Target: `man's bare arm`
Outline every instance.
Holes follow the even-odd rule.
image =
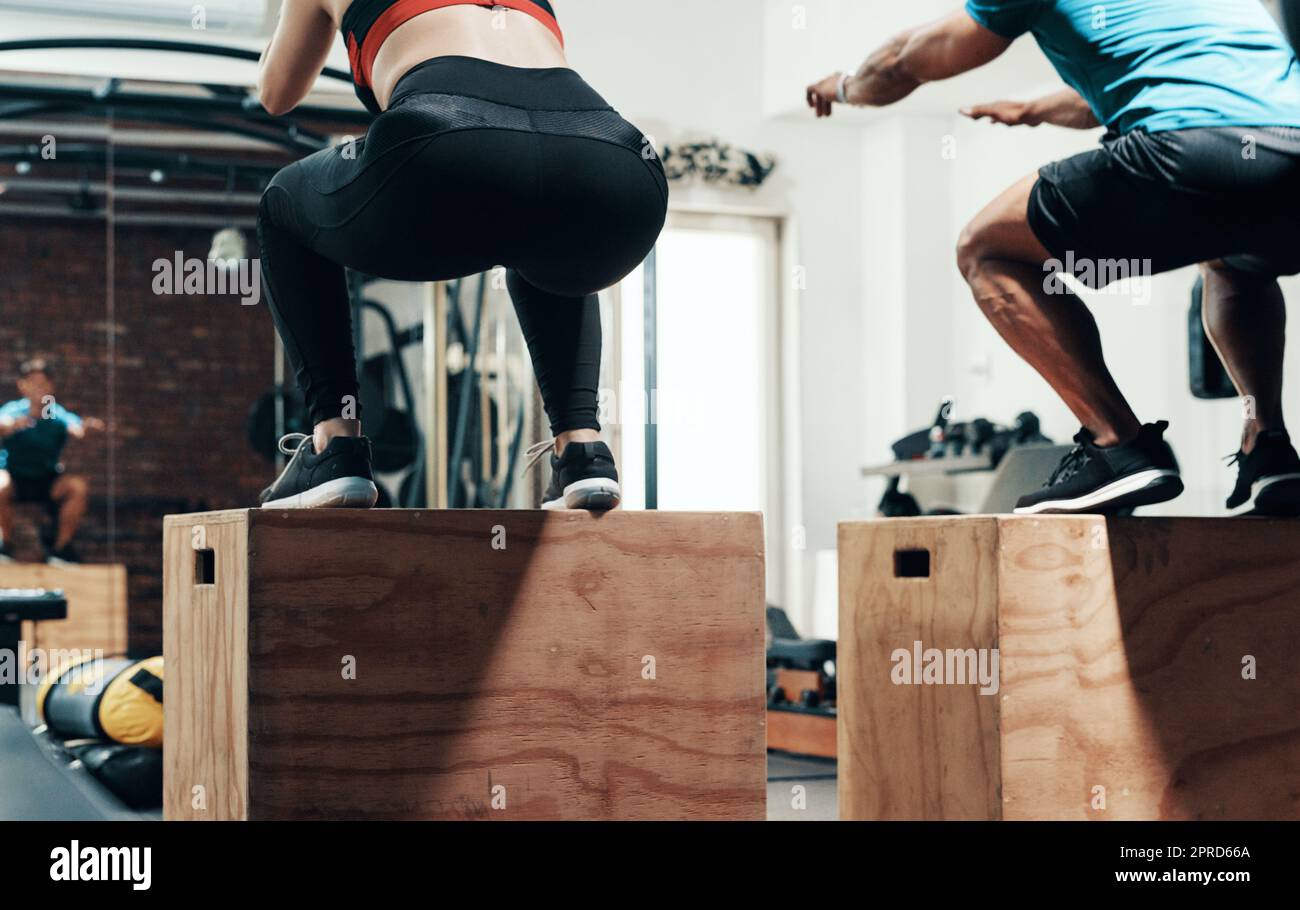
[[[1098,128],[1101,124],[1085,100],[1073,89],[1067,88],[1047,96],[1031,101],[1001,101],[962,109],[960,113],[977,120],[987,117],[994,122],[1012,126],[1037,126],[1045,123],[1067,128],[1084,130]]]
[[[4,438],[30,427],[35,423],[26,415],[18,417],[10,417],[0,418],[0,438]]]
[[[847,103],[857,106],[882,106],[892,104],[908,96],[923,84],[953,77],[985,65],[998,57],[1012,44],[1012,40],[1000,36],[978,24],[963,9],[932,23],[902,33],[872,54],[856,73],[844,83],[844,97]],[[837,74],[809,87],[807,92],[809,104],[816,109],[819,116],[829,116],[834,101],[838,100],[842,77]]]

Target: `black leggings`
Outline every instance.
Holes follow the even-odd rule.
[[[668,190],[662,166],[642,133],[624,120],[571,69],[519,69],[466,57],[440,57],[416,66],[399,81],[388,110],[375,120],[364,140],[315,153],[279,172],[262,198],[259,220],[263,288],[314,423],[344,415],[347,403],[360,407],[345,266],[378,278],[423,282],[454,279],[505,265],[509,290],[528,345],[553,433],[600,427],[596,419],[602,334],[596,293],[620,281],[648,255],[665,223]]]

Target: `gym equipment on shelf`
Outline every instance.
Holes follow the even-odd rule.
[[[767,607],[767,619],[772,638],[767,649],[767,702],[768,748],[796,754],[830,758],[836,758],[836,702],[835,673],[836,645],[834,641],[801,639],[782,608]]]
[[[1039,418],[1032,412],[1022,412],[1011,427],[999,426],[984,418],[977,418],[968,422],[952,421],[949,416],[953,403],[945,401],[930,427],[910,433],[892,445],[896,461],[888,465],[863,469],[863,474],[892,476],[916,471],[920,466],[915,463],[933,463],[934,472],[952,473],[993,469],[997,467],[1005,453],[1014,447],[1051,444],[1051,440],[1042,435]]]
[[[1300,676],[1293,668],[1300,641],[1295,592],[1300,586],[1300,524],[1279,520],[1043,516],[894,519],[840,524],[839,799],[843,819],[1296,819],[1300,814],[1300,739],[1295,735]]]
[[[952,400],[945,400],[930,427],[913,432],[893,444],[894,462],[861,468],[863,477],[885,477],[890,479],[877,510],[881,518],[912,517],[922,513],[921,505],[911,491],[902,489],[903,478],[944,475],[949,476],[994,472],[994,482],[981,507],[983,513],[1010,512],[1021,495],[1040,484],[1069,447],[1053,447],[1051,440],[1042,434],[1039,418],[1032,411],[1021,412],[1011,426],[1000,426],[982,417],[968,422],[955,422],[950,419]],[[929,509],[927,515],[949,515],[958,514],[950,509]],[[1031,473],[1049,459],[1053,463],[1039,474]]]
[[[169,673],[165,706],[165,814],[168,819],[764,819],[766,798],[763,678],[764,543],[761,515],[746,513],[611,513],[467,510],[242,510],[166,517],[164,524],[164,652]]]

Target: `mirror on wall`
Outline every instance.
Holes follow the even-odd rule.
[[[91,89],[75,79],[0,73],[0,338],[0,531],[4,548],[0,552],[9,582],[23,581],[7,567],[16,562],[43,564],[47,560],[112,560],[114,539],[108,481],[112,456],[107,422],[111,404],[110,368],[114,338],[108,319],[112,230],[108,219],[109,175],[108,153],[109,117],[101,106],[76,104],[75,98]]]

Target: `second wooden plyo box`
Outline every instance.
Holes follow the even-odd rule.
[[[858,819],[1298,819],[1300,806],[1300,523],[1253,519],[1113,519],[1062,516],[926,518],[847,523],[840,525],[839,789],[841,818]],[[998,656],[996,692],[971,683],[895,684],[898,651],[911,651],[919,641],[923,648]]]

